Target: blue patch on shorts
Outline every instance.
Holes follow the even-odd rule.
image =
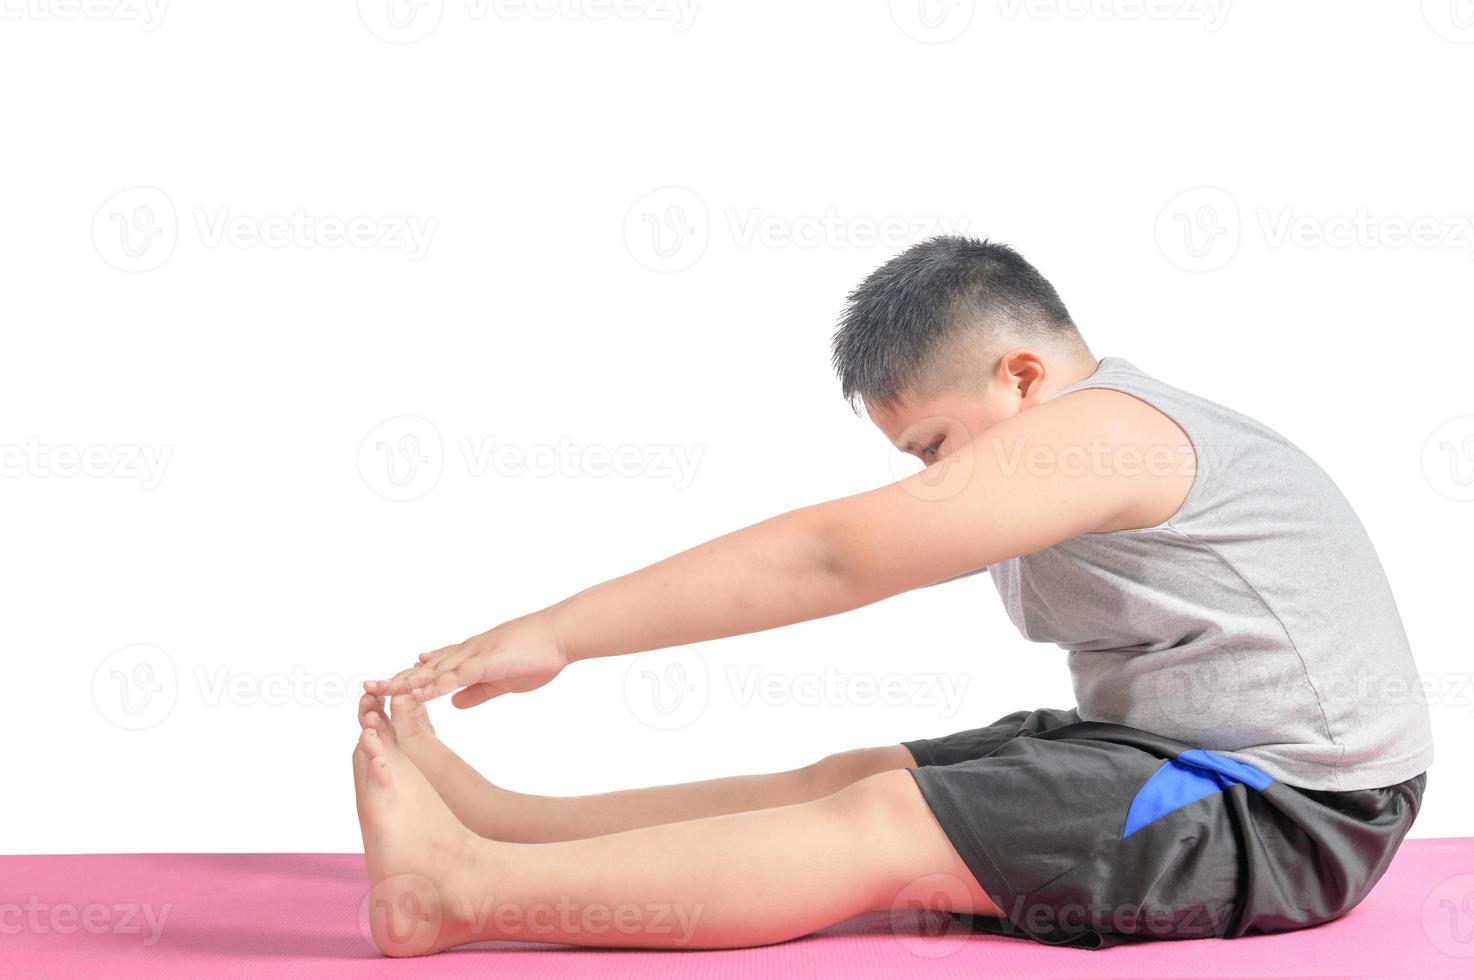
[[[1122,834],[1123,839],[1156,820],[1176,810],[1240,783],[1262,792],[1272,781],[1272,777],[1252,766],[1202,749],[1191,749],[1181,753],[1158,768],[1135,795],[1130,804]]]

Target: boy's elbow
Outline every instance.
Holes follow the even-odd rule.
[[[876,600],[892,593],[886,592],[876,573],[875,563],[865,560],[863,550],[857,546],[853,535],[847,533],[843,527],[825,525],[817,528],[812,536],[809,565],[812,574],[821,579],[846,605],[859,605]]]
[[[824,583],[838,606],[857,607],[904,591],[910,586],[897,581],[907,566],[906,556],[895,554],[898,537],[885,531],[888,517],[864,506],[871,495],[859,495],[793,513],[803,545],[805,573]]]

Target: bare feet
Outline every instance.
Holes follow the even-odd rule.
[[[502,789],[486,779],[437,737],[425,705],[408,695],[394,696],[386,712],[383,698],[365,694],[360,703],[359,718],[361,727],[378,729],[384,738],[391,739],[431,785],[459,821],[477,835],[504,840],[517,840],[517,834],[506,822],[496,819],[513,804],[518,794]]]
[[[438,753],[450,751],[438,739],[424,704],[408,696],[393,697],[387,706],[385,697],[364,693],[359,704],[359,721],[361,727],[381,727],[389,729],[380,733],[382,737],[394,739],[405,753],[424,772],[415,757],[422,757],[428,762],[434,762]]]
[[[427,955],[474,939],[468,923],[474,912],[472,881],[495,876],[490,866],[496,845],[477,837],[458,822],[427,781],[390,737],[381,737],[376,728],[363,729],[353,755],[357,806],[370,882],[369,923],[375,945],[389,957]]]

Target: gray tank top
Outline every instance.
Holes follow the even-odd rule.
[[[1229,409],[1157,381],[1123,359],[1108,356],[1089,378],[1058,393],[1105,387],[1135,396],[1172,418],[1194,444],[1197,472],[1187,498],[1172,519],[1152,528],[1087,534],[989,568],[1012,622],[1030,640],[1055,643],[1066,650],[1081,719],[1142,728],[1244,761],[1291,785],[1312,789],[1351,790],[1392,785],[1425,771],[1434,758],[1428,706],[1388,582],[1364,528],[1334,483],[1307,455],[1269,428]]]

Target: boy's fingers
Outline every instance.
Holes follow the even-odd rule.
[[[414,674],[423,668],[416,666],[401,671],[389,679],[365,683],[365,688],[370,694],[390,695],[407,693],[414,686],[412,682]]]
[[[441,677],[447,673],[454,673],[457,678],[465,678],[455,686],[462,686],[480,678],[472,678],[474,671],[468,668],[473,655],[465,650],[462,650],[442,657],[433,663],[422,665],[416,672],[415,683],[411,686],[429,688],[435,686]]]
[[[436,676],[430,681],[415,688],[417,698],[423,702],[446,694],[466,686],[454,668],[448,668]]]
[[[433,685],[436,676],[433,670],[424,667],[408,672],[403,683],[403,692],[412,693]]]
[[[389,678],[364,682],[364,690],[370,694],[380,696],[411,693],[417,688],[432,688],[443,671],[455,668],[472,654],[464,650],[464,644],[454,644],[418,656],[416,664]]]
[[[458,670],[464,676],[469,675],[477,664],[484,663],[485,659],[484,655],[468,648],[463,648],[459,655],[442,662],[445,666]],[[479,674],[479,670],[474,672]]]
[[[443,671],[456,668],[467,655],[458,647],[445,647],[432,653],[420,653],[420,662],[407,670],[414,682],[409,687],[425,687]]]
[[[452,644],[427,653],[422,653],[418,658],[419,664],[426,664],[433,663],[442,659],[448,654],[460,649],[463,644]]]

